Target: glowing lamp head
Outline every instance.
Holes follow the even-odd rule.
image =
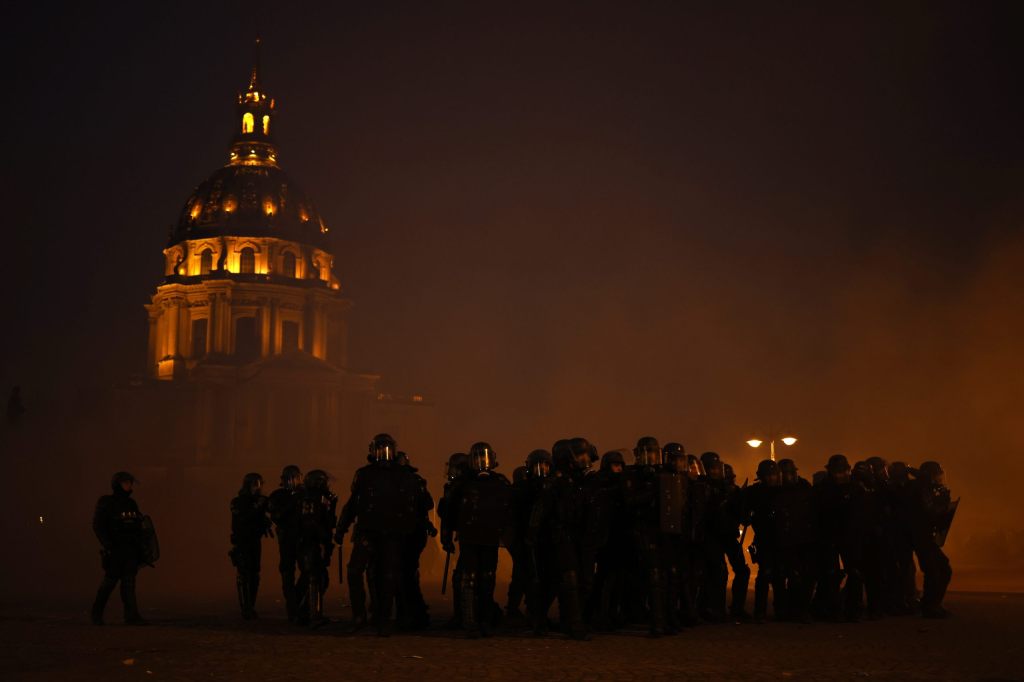
[[[792,446],[797,442],[797,438],[789,436],[790,437],[785,437],[780,440],[787,446]]]
[[[747,445],[753,448],[757,448],[764,442],[758,439],[751,439],[746,441]]]

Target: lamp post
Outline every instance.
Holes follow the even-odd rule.
[[[785,436],[777,439],[787,446],[792,446],[797,442],[797,438],[792,436]],[[764,442],[762,439],[753,438],[746,441],[747,445],[755,449],[761,446]],[[774,437],[769,440],[770,446],[770,457],[771,461],[776,461],[776,454],[775,450],[776,438]]]

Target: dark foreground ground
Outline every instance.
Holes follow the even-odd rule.
[[[342,623],[313,632],[295,629],[271,614],[252,624],[241,621],[224,605],[183,605],[145,610],[153,625],[134,629],[117,624],[120,606],[115,595],[105,628],[89,626],[84,613],[48,609],[36,614],[24,604],[0,606],[0,680],[193,680],[216,679],[288,680],[364,679],[385,680],[667,680],[692,679],[765,680],[1024,680],[1024,595],[974,594],[952,594],[947,603],[956,616],[946,622],[904,618],[854,624],[804,626],[792,624],[702,626],[675,637],[649,641],[641,631],[595,637],[591,642],[572,642],[555,635],[540,639],[510,631],[488,640],[468,641],[440,630],[381,639],[368,635],[346,635]],[[450,606],[440,603],[434,609],[439,620]]]

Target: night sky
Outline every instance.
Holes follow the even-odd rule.
[[[438,404],[441,450],[431,461],[484,438],[513,461],[561,436],[585,435],[604,449],[627,446],[646,433],[753,462],[742,441],[761,430],[786,428],[802,438],[793,453],[808,476],[833,452],[946,462],[952,488],[984,490],[973,513],[993,513],[1023,472],[1020,409],[1024,395],[1024,272],[1024,136],[1022,6],[1018,3],[625,3],[234,3],[5,6],[5,310],[0,387],[22,383],[29,408],[88,387],[115,385],[141,369],[147,340],[144,305],[160,281],[166,235],[193,187],[226,162],[237,92],[246,86],[256,30],[263,35],[263,86],[278,100],[280,165],[311,197],[332,230],[338,277],[353,300],[351,362],[356,369],[381,372],[386,390],[423,393]],[[1007,472],[996,483],[976,462]]]

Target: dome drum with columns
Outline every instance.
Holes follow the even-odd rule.
[[[328,229],[313,204],[278,166],[278,151],[271,132],[276,129],[275,101],[260,86],[258,53],[247,90],[238,96],[236,132],[229,149],[228,163],[196,188],[186,202],[165,249],[164,279],[147,307],[149,315],[148,372],[158,379],[184,378],[201,364],[238,365],[293,351],[303,351],[337,368],[347,366],[347,326],[345,314],[352,304],[341,292],[327,238]]]

